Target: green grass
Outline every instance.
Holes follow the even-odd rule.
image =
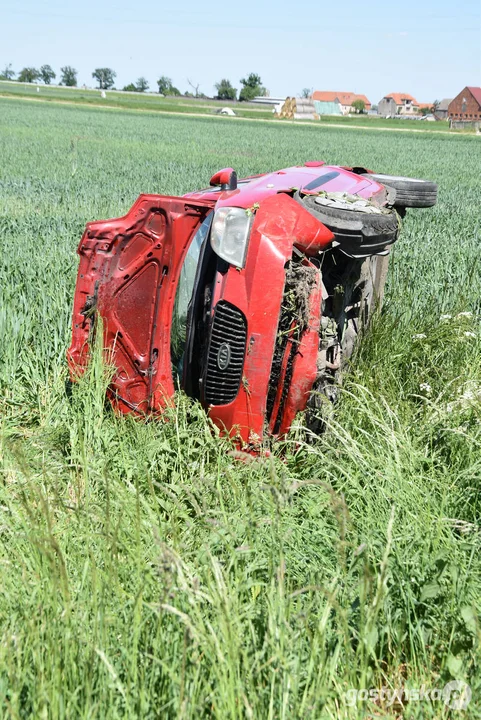
[[[474,698],[462,717],[479,718],[481,683],[479,674],[481,410],[479,139],[470,136],[350,131],[333,127],[243,123],[1,100],[0,121],[0,525],[0,716],[7,718],[253,718],[450,717],[442,701],[410,702],[405,709],[385,703],[349,706],[350,689],[442,687],[452,678],[469,681]],[[361,346],[328,432],[307,446],[300,428],[270,459],[244,464],[234,461],[227,442],[213,435],[201,409],[181,397],[166,421],[143,422],[114,416],[103,400],[108,378],[98,348],[88,373],[67,397],[65,357],[77,263],[75,251],[86,220],[124,214],[140,192],[180,193],[204,185],[217,168],[233,165],[241,176],[318,158],[335,163],[362,165],[384,172],[425,177],[439,181],[439,203],[434,209],[409,212],[392,259],[385,308]]]
[[[244,119],[273,120],[277,122],[285,122],[274,117],[273,112],[253,103],[243,103],[183,97],[163,97],[153,94],[128,93],[108,90],[104,100],[101,96],[99,90],[42,85],[0,81],[0,96],[35,100],[40,102],[63,103],[142,111],[211,115],[217,114],[219,109],[226,106],[233,108],[237,116]],[[412,130],[427,132],[449,131],[448,121],[430,122],[422,122],[415,120],[388,119],[375,116],[357,115],[352,117],[346,116],[322,116],[319,122],[347,126],[365,127],[371,129],[387,129]],[[466,131],[452,130],[453,134],[462,132],[474,134],[474,130],[470,129]],[[297,120],[296,124],[305,121]]]
[[[72,88],[0,81],[0,95],[15,98],[21,98],[46,102],[77,104],[85,105],[114,107],[120,109],[178,113],[214,115],[223,107],[232,107],[238,117],[258,119],[273,119],[273,113],[269,110],[252,103],[236,103],[206,99],[198,100],[186,97],[164,97],[154,94],[127,93],[110,90],[106,92],[106,98],[102,98],[99,90]]]
[[[414,119],[388,118],[366,115],[355,115],[353,116],[322,116],[320,120],[323,124],[328,123],[358,126],[372,129],[381,128],[385,128],[393,130],[414,130],[424,132],[430,132],[449,131],[449,122],[444,120],[435,122],[423,121]],[[475,132],[471,128],[469,132]],[[452,132],[459,132],[453,130]]]

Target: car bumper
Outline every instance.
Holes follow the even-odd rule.
[[[322,291],[321,273],[305,257],[301,262],[311,269],[313,276],[308,299],[308,316],[301,335],[290,328],[280,363],[280,372],[273,373],[273,362],[276,346],[279,341],[278,330],[286,285],[286,266],[293,261],[294,244],[299,240],[299,212],[305,220],[301,207],[290,199],[287,209],[285,201],[282,213],[266,213],[263,220],[254,225],[250,240],[245,267],[241,270],[231,267],[224,273],[217,273],[213,296],[214,320],[217,303],[225,303],[238,309],[245,318],[247,326],[244,360],[237,393],[234,400],[226,404],[205,403],[211,418],[225,433],[238,440],[241,446],[258,447],[267,431],[269,435],[284,435],[298,411],[305,409],[311,388],[316,378]],[[333,237],[327,230],[323,242],[327,245]]]

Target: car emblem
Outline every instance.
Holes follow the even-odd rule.
[[[220,370],[226,370],[230,364],[231,358],[231,349],[229,344],[224,342],[220,346],[217,355],[217,365]]]

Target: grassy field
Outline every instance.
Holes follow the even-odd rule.
[[[0,565],[0,716],[6,718],[246,718],[481,717],[480,639],[481,309],[479,137],[377,132],[308,126],[244,123],[0,100]],[[67,398],[65,357],[77,264],[76,247],[86,220],[123,215],[140,192],[181,193],[206,184],[214,170],[233,165],[241,176],[319,158],[334,163],[363,164],[382,172],[431,178],[439,182],[439,204],[431,210],[410,211],[392,258],[385,305],[358,354],[328,432],[306,447],[300,427],[270,459],[241,465],[230,457],[228,444],[212,434],[202,410],[181,397],[168,422],[143,422],[117,417],[104,405],[105,373],[97,355],[88,374]],[[450,712],[438,693],[452,679],[468,681],[474,697],[464,714]],[[357,690],[423,688],[432,694],[402,706],[391,697],[363,702]]]
[[[149,93],[145,94],[114,91],[110,90],[106,92],[106,98],[102,98],[99,90],[76,88],[72,88],[0,81],[0,96],[29,99],[46,102],[74,104],[109,107],[120,109],[193,114],[212,115],[217,113],[223,107],[232,107],[238,117],[258,119],[273,119],[273,113],[269,110],[252,103],[233,103],[184,97],[166,97]]]
[[[64,103],[143,111],[190,114],[215,115],[223,106],[231,107],[238,117],[261,120],[272,120],[278,122],[286,122],[275,118],[271,110],[260,107],[253,103],[241,103],[181,97],[163,97],[159,95],[108,91],[104,100],[101,96],[99,90],[72,88],[0,81],[0,96],[54,103]],[[449,131],[448,121],[430,122],[421,122],[417,120],[387,119],[375,116],[358,115],[356,116],[323,116],[319,122],[347,126],[353,125],[370,129],[411,130],[430,132]],[[453,134],[462,132],[473,133],[471,129],[467,131],[452,131]],[[297,119],[296,123],[305,122]]]
[[[432,122],[413,119],[387,118],[365,115],[341,116],[329,116],[322,116],[320,120],[321,124],[341,124],[347,127],[351,126],[362,127],[368,129],[387,129],[404,131],[429,132],[448,132],[457,133],[461,132],[474,133],[474,130],[470,129],[465,131],[454,130],[450,130],[448,121],[440,121]]]

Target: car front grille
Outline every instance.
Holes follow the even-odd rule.
[[[211,330],[204,384],[204,399],[206,403],[213,405],[222,405],[230,403],[236,398],[241,382],[246,347],[247,331],[247,322],[242,312],[234,306],[224,301],[219,301],[215,307]]]

